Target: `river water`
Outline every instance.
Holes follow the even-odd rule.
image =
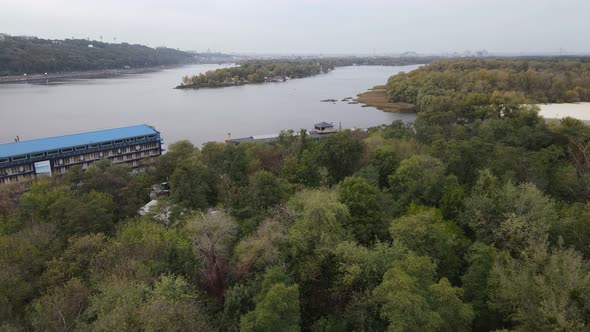
[[[385,113],[376,109],[339,101],[335,103],[319,102],[324,99],[340,99],[354,97],[372,86],[385,83],[388,77],[401,71],[411,71],[419,66],[360,66],[339,68],[327,74],[280,83],[272,83],[215,89],[185,90],[172,89],[180,82],[182,76],[219,68],[219,65],[193,65],[143,74],[135,74],[115,78],[75,80],[45,85],[21,84],[0,84],[0,143],[9,142],[17,135],[23,140],[146,123],[155,126],[167,143],[187,139],[199,146],[206,141],[223,141],[229,132],[233,138],[253,135],[277,133],[281,130],[306,128],[311,129],[314,123],[325,121],[347,128],[362,128],[389,123],[398,119],[410,122],[416,117],[412,114]]]
[[[590,120],[590,103],[586,102],[586,103],[559,104],[543,104],[539,105],[540,109],[539,114],[546,118],[555,119],[559,119],[567,117],[571,117],[586,121]]]

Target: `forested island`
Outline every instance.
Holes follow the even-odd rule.
[[[502,330],[535,331],[561,330],[582,331],[590,327],[590,129],[583,122],[569,118],[548,124],[533,106],[523,105],[519,99],[476,99],[478,104],[436,102],[425,104],[411,98],[405,99],[422,107],[414,123],[397,122],[365,131],[344,131],[314,142],[305,133],[284,132],[276,143],[243,143],[238,145],[210,142],[199,148],[186,141],[171,144],[166,154],[144,165],[144,172],[131,172],[126,166],[110,164],[107,160],[96,162],[85,172],[75,167],[62,177],[42,178],[26,187],[1,185],[0,189],[0,330],[28,330],[269,331],[479,331]],[[137,210],[149,200],[150,185],[168,181],[171,195],[158,197],[158,203],[141,217]],[[432,72],[441,64],[390,79],[391,86]],[[455,91],[455,80],[468,81],[455,72],[455,79],[430,85],[433,91]],[[404,84],[408,97],[424,86]],[[475,72],[488,73],[484,66]],[[452,75],[445,70],[436,75]]]
[[[132,68],[141,68],[192,63],[195,59],[192,54],[174,49],[162,47],[153,48],[142,45],[123,43],[107,43],[94,40],[92,41],[81,39],[51,40],[32,37],[19,37],[0,34],[0,76],[15,75],[53,73]]]
[[[429,57],[342,57],[344,58],[288,59],[250,60],[240,62],[237,67],[222,68],[192,76],[186,76],[182,78],[182,83],[176,88],[215,88],[269,82],[283,82],[291,79],[307,77],[329,72],[336,67],[359,65],[385,65],[394,66],[428,63],[436,58]]]
[[[176,88],[211,88],[241,85],[251,83],[276,82],[280,82],[296,78],[301,78],[328,72],[334,69],[334,65],[327,61],[317,60],[251,60],[240,63],[239,66],[218,69],[192,76],[186,76],[182,78],[182,84]]]

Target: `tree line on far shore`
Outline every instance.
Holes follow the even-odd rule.
[[[96,70],[152,67],[156,66],[182,64],[194,62],[194,56],[189,53],[165,47],[152,48],[142,45],[123,43],[116,44],[80,39],[50,40],[32,37],[2,36],[0,38],[0,76],[11,75],[36,74]]]

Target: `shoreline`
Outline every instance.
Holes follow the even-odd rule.
[[[568,117],[576,118],[586,123],[590,123],[590,102],[578,102],[574,103],[558,103],[536,104],[539,108],[539,115],[549,119],[562,119]]]
[[[415,109],[414,105],[405,103],[393,103],[388,101],[387,99],[385,87],[384,85],[378,85],[363,93],[357,94],[356,102],[363,104],[362,107],[373,107],[385,112],[398,113],[415,113]]]
[[[58,73],[38,74],[23,76],[4,76],[0,77],[0,84],[32,83],[45,83],[51,81],[62,81],[76,79],[91,79],[115,77],[130,74],[138,74],[155,72],[161,70],[181,67],[188,64],[179,64],[175,65],[165,65],[154,67],[119,69],[108,69],[100,70],[82,71]]]
[[[292,80],[307,78],[323,75],[328,73],[332,70],[325,72],[301,77],[283,78],[271,78],[267,80],[260,82],[238,81],[240,82],[221,82],[213,84],[205,84],[201,85],[193,83],[191,84],[181,84],[173,88],[175,89],[191,89],[195,90],[204,89],[218,89],[230,87],[234,87],[248,85],[261,85],[271,83],[285,83]]]

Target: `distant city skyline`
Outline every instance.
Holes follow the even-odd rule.
[[[153,0],[102,1],[80,0],[4,0],[0,6],[1,32],[13,35],[30,35],[48,39],[87,38],[109,42],[125,42],[200,51],[210,50],[229,53],[252,54],[393,54],[413,51],[423,54],[435,54],[485,50],[494,54],[590,54],[590,22],[587,18],[590,7],[590,1],[578,0],[523,0],[518,2],[505,0],[489,1],[449,0],[445,1],[425,0],[408,1],[367,0],[363,1],[341,0],[278,0],[271,3],[261,0],[241,0],[201,1],[171,0],[164,2]]]

